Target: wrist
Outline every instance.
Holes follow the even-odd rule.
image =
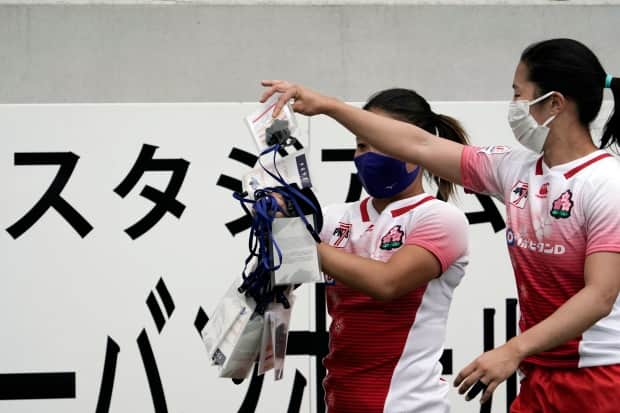
[[[506,343],[505,345],[510,348],[515,355],[517,357],[521,360],[525,358],[530,355],[529,353],[529,349],[527,345],[522,338],[522,336],[515,336]]]
[[[324,97],[324,101],[322,104],[320,108],[320,113],[324,114],[331,117],[337,111],[338,107],[342,102],[339,100],[333,97],[326,96]]]

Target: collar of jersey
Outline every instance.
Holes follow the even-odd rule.
[[[563,174],[566,179],[570,179],[579,172],[589,166],[598,161],[612,156],[612,155],[603,150],[598,150],[585,156],[563,164],[557,165],[551,168],[550,168],[544,163],[542,154],[537,161],[535,171],[536,175],[547,175],[549,172]]]
[[[428,201],[435,199],[435,197],[426,193],[422,193],[417,195],[390,203],[384,210],[383,213],[389,212],[393,218],[397,217],[407,212]],[[368,197],[361,201],[360,206],[361,217],[363,222],[374,222],[380,215],[376,210],[371,202],[372,198]]]

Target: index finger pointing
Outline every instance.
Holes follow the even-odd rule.
[[[277,83],[282,82],[279,80],[262,80],[261,83],[262,86],[272,86],[276,84]]]
[[[260,103],[264,103],[266,101],[273,95],[277,92],[277,90],[276,86],[272,86],[264,92],[261,96],[260,100],[259,101]]]
[[[289,88],[291,89],[286,90],[279,98],[274,108],[272,115],[275,119],[280,113],[282,109],[290,100],[294,98],[297,92],[294,88]]]

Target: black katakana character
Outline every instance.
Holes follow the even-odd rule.
[[[157,147],[152,145],[144,144],[134,166],[126,177],[113,191],[123,198],[132,190],[146,171],[172,171],[171,179],[166,189],[162,192],[148,185],[144,187],[140,195],[155,203],[154,208],[138,222],[124,230],[132,239],[136,239],[152,228],[162,218],[165,213],[169,212],[179,219],[186,207],[175,198],[180,189],[190,163],[182,158],[172,159],[152,159]]]
[[[61,195],[62,191],[70,178],[79,158],[79,156],[71,152],[30,152],[26,153],[14,153],[14,165],[60,165],[58,172],[52,183],[37,203],[20,219],[8,228],[7,232],[15,239],[20,236],[39,220],[50,207],[54,208],[78,233],[81,237],[85,237],[93,228]]]
[[[57,399],[75,399],[76,395],[76,372],[70,372],[32,373],[16,373],[0,374],[0,401],[13,400]]]

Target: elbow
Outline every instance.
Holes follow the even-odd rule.
[[[596,302],[597,318],[601,319],[608,316],[611,312],[618,297],[618,292],[608,290],[598,291]]]
[[[388,281],[384,281],[369,294],[373,299],[380,301],[390,301],[398,298],[403,295],[402,290],[394,282]]]
[[[613,309],[615,302],[617,298],[617,295],[613,296],[610,295],[612,294],[605,294],[599,302],[598,306],[600,319],[606,317],[610,314]]]

